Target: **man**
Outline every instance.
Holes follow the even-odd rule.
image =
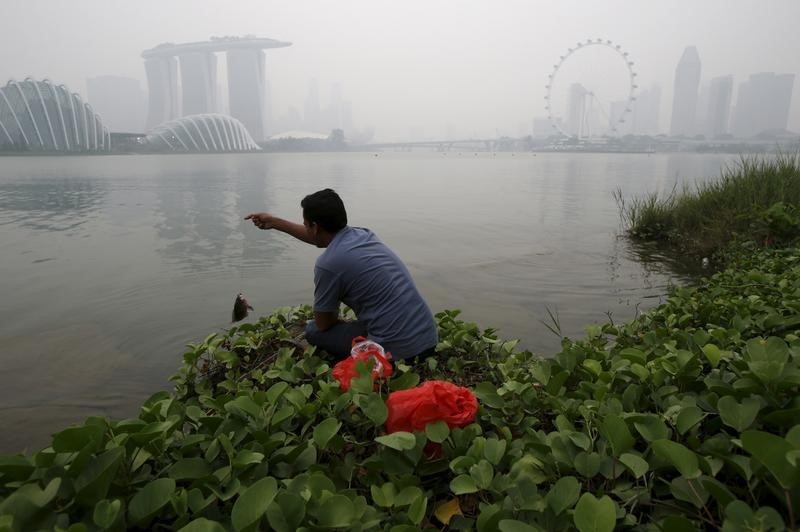
[[[416,287],[406,267],[400,259],[368,229],[348,226],[346,210],[340,196],[331,189],[325,189],[306,196],[301,202],[303,213],[303,225],[264,213],[253,213],[244,217],[260,229],[274,229],[288,234],[302,241],[326,249],[316,260],[314,275],[314,319],[306,325],[306,338],[309,343],[328,352],[337,359],[348,357],[353,337],[364,336],[380,344],[393,355],[394,360],[420,359],[433,353],[438,339],[437,328],[431,312]],[[339,310],[341,302],[353,309],[358,321],[348,322],[339,319]]]

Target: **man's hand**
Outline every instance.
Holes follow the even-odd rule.
[[[263,212],[261,213],[252,213],[247,215],[244,219],[251,220],[256,227],[267,230],[271,229],[288,234],[305,243],[316,245],[310,236],[305,226],[302,224],[291,222],[268,213]]]
[[[276,218],[270,214],[261,212],[263,213],[252,213],[247,215],[244,219],[247,220],[252,220],[253,224],[257,227],[261,229],[273,229],[275,225]]]

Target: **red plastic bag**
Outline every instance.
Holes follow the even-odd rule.
[[[350,356],[342,360],[335,365],[332,371],[332,376],[338,380],[341,388],[345,391],[349,390],[351,384],[351,380],[359,376],[356,370],[356,364],[361,361],[367,362],[368,367],[372,364],[372,378],[374,382],[376,378],[382,378],[391,376],[393,369],[391,364],[387,358],[387,353],[385,354],[383,348],[377,343],[368,341],[362,337],[355,337],[352,342],[353,348]]]
[[[388,416],[385,424],[388,432],[405,431],[409,432],[418,431],[424,431],[426,424],[440,420],[445,421],[450,428],[462,428],[470,424],[476,418],[478,406],[477,399],[469,389],[444,381],[426,381],[421,385],[411,389],[397,391],[389,394],[386,403],[388,410]]]

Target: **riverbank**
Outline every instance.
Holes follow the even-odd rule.
[[[295,530],[302,526],[350,529],[390,528],[397,531],[448,526],[456,530],[550,530],[554,529],[611,530],[615,527],[645,526],[713,528],[761,523],[790,528],[798,507],[800,437],[798,391],[800,376],[800,253],[792,249],[756,252],[697,287],[677,288],[663,305],[629,323],[593,325],[582,340],[562,339],[562,349],[551,359],[541,359],[450,311],[437,314],[442,339],[436,355],[418,368],[403,367],[376,392],[364,381],[343,394],[320,354],[297,347],[292,325],[310,316],[308,308],[287,309],[209,337],[187,350],[172,393],[162,391],[145,401],[138,417],[117,422],[95,417],[55,435],[51,446],[30,457],[8,456],[0,458],[0,522],[16,531],[84,523],[88,529],[159,528],[178,530],[246,530],[269,526],[277,530]],[[432,423],[424,433],[385,435],[386,393],[415,386],[422,379],[444,379],[470,386],[480,401],[478,419],[462,430]],[[425,456],[427,442],[441,443],[441,456]]]
[[[723,253],[731,249],[732,245],[741,245],[750,242],[760,246],[777,247],[788,245],[800,234],[800,152],[767,157],[744,157],[736,163],[723,169],[719,179],[693,186],[676,187],[668,194],[654,193],[627,201],[619,190],[615,195],[628,233],[634,240],[660,243],[675,253],[720,261],[724,260]]]

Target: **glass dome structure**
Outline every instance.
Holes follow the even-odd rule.
[[[11,79],[4,87],[0,87],[0,150],[67,152],[94,152],[110,150],[110,133],[103,125],[100,116],[94,113],[90,105],[83,102],[78,94],[69,92],[68,88],[63,85],[55,85],[47,79],[39,81],[29,77],[20,82]]]
[[[239,120],[223,114],[198,114],[183,117],[160,124],[147,133],[146,140],[151,149],[162,151],[187,152],[232,152],[255,151],[261,150],[245,127]]]

